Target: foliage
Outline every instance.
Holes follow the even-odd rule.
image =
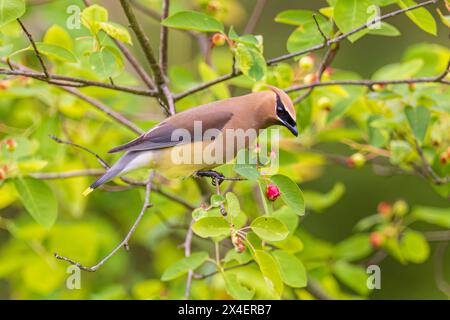
[[[384,13],[416,5],[413,0],[330,0],[316,11],[292,9],[274,13],[275,22],[292,28],[290,36],[278,45],[293,55],[278,60],[266,60],[264,35],[242,34],[239,18],[245,9],[241,1],[171,1],[170,15],[160,23],[178,40],[181,32],[207,48],[185,64],[169,64],[169,70],[151,65],[153,75],[160,68],[171,94],[163,97],[159,88],[142,88],[138,74],[125,67],[127,57],[116,43],[139,55],[141,39],[132,37],[126,23],[118,24],[107,2],[86,7],[80,13],[81,29],[71,29],[66,26],[65,5],[57,1],[44,5],[53,16],[38,28],[33,28],[32,14],[45,10],[39,6],[26,8],[23,0],[0,0],[0,120],[0,279],[9,285],[0,294],[11,298],[104,299],[126,298],[145,299],[183,298],[186,293],[186,279],[194,274],[191,298],[280,299],[324,298],[311,284],[321,286],[327,298],[368,298],[371,293],[366,284],[368,274],[363,266],[382,250],[402,265],[425,263],[431,253],[429,232],[422,231],[423,224],[450,229],[450,209],[430,205],[409,207],[403,199],[377,208],[379,212],[358,221],[351,235],[336,244],[316,238],[303,226],[303,219],[314,219],[326,213],[347,196],[346,186],[332,176],[328,191],[313,190],[305,186],[310,181],[326,178],[325,169],[331,163],[346,166],[354,176],[364,167],[373,166],[375,173],[393,174],[400,173],[422,176],[444,200],[450,197],[450,98],[448,71],[450,49],[435,43],[417,43],[406,49],[400,60],[381,67],[367,80],[353,70],[341,70],[330,66],[341,42],[354,43],[370,36],[400,36],[401,30],[383,20],[378,28],[358,28],[372,18],[370,6],[379,5]],[[228,163],[217,170],[228,176],[240,175],[248,181],[224,182],[219,193],[192,179],[169,181],[157,176],[150,199],[152,204],[131,242],[132,252],[126,255],[120,251],[95,274],[83,275],[82,290],[66,290],[67,265],[51,256],[55,252],[79,260],[85,265],[93,265],[109,253],[127,231],[144,198],[144,190],[118,179],[106,187],[113,192],[96,191],[90,199],[80,195],[98,173],[90,170],[100,167],[95,157],[71,145],[57,144],[48,136],[55,135],[104,155],[108,149],[136,137],[120,116],[110,116],[117,113],[148,129],[165,117],[157,101],[174,100],[177,112],[240,92],[265,90],[267,84],[285,89],[296,103],[300,137],[282,136],[279,153],[264,154],[258,149],[245,151],[243,155],[259,158],[258,165]],[[448,27],[449,14],[443,4],[438,11],[441,21],[436,22],[428,6],[403,12],[432,42],[440,27]],[[278,189],[281,196],[270,199],[265,192],[271,183]],[[276,157],[280,164],[278,174],[268,174],[266,170]],[[42,63],[36,57],[36,48],[49,73],[67,78],[46,78]],[[325,145],[345,146],[341,154],[330,154]],[[31,45],[19,22],[28,26],[35,40]],[[310,54],[324,47],[329,60]],[[139,171],[130,177],[143,182],[148,173]],[[183,45],[170,40],[169,50],[184,49]],[[214,81],[203,90],[189,90],[209,81]],[[154,3],[141,2],[151,10],[160,10]],[[146,252],[141,256],[132,250],[136,247]],[[72,93],[67,86],[88,98]],[[109,162],[116,158],[109,155],[104,158]],[[7,64],[15,67],[12,73]]]

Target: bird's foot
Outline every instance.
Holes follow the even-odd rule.
[[[212,170],[207,170],[209,171],[197,171],[195,174],[195,176],[200,177],[204,177],[211,178],[213,187],[218,185],[216,184],[220,185],[226,178],[222,173]]]

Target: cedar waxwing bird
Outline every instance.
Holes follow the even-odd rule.
[[[280,125],[285,127],[297,137],[296,114],[294,106],[289,96],[284,91],[271,86],[270,90],[258,92],[205,104],[173,115],[160,123],[146,133],[126,144],[111,149],[108,153],[126,152],[107,172],[91,185],[83,194],[87,195],[99,186],[116,177],[121,176],[131,171],[142,168],[154,169],[167,178],[186,177],[199,171],[211,169],[225,163],[225,156],[231,156],[231,160],[235,157],[240,149],[247,148],[256,139],[257,135],[245,137],[245,143],[239,145],[235,143],[236,136],[231,141],[228,137],[228,132],[235,132],[237,136],[250,131],[258,132],[273,125]],[[203,157],[202,153],[211,155]]]

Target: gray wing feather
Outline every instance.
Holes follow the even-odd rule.
[[[181,144],[189,143],[193,141],[202,139],[194,135],[194,122],[195,120],[200,121],[204,119],[196,119],[179,126],[173,124],[169,122],[163,122],[148,132],[133,140],[126,144],[114,148],[108,151],[108,153],[113,153],[123,151],[137,151],[161,149]],[[209,113],[203,115],[205,121],[203,121],[202,130],[204,132],[209,129],[215,128],[221,130],[231,118],[234,115],[230,112],[214,112],[213,116]],[[190,134],[190,139],[173,139],[173,132],[178,129],[186,129]]]

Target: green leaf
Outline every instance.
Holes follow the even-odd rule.
[[[430,119],[430,113],[428,109],[424,107],[420,106],[416,107],[407,106],[404,110],[409,124],[415,136],[419,142],[423,143],[427,130]]]
[[[336,183],[330,191],[326,193],[322,193],[311,191],[304,191],[304,195],[307,206],[314,210],[318,212],[322,212],[323,210],[328,208],[335,204],[342,197],[345,192],[345,185],[342,183]]]
[[[285,11],[279,12],[275,18],[275,22],[299,26],[303,26],[308,23],[309,23],[314,20],[313,19],[314,12],[309,10],[287,10]]]
[[[271,177],[272,182],[280,189],[281,193],[281,197],[285,203],[287,205],[298,215],[303,215],[305,212],[305,206],[303,194],[299,187],[296,183],[286,176],[282,175],[275,175]]]
[[[407,160],[407,159],[412,152],[413,150],[411,146],[405,141],[401,140],[392,140],[390,144],[391,157],[390,160],[393,164],[397,165]]]
[[[419,264],[424,262],[429,256],[430,250],[429,245],[426,239],[422,233],[408,229],[404,234],[400,241],[400,248],[405,259],[411,262]]]
[[[255,293],[255,289],[251,288],[252,289],[248,288],[241,283],[238,278],[235,274],[228,273],[224,273],[225,288],[228,294],[234,298],[240,300],[248,300],[252,299]]]
[[[188,257],[186,257],[176,262],[165,270],[161,278],[162,281],[168,281],[176,278],[181,276],[185,274],[190,270],[194,270],[204,263],[208,258],[208,253],[204,252],[197,252],[192,254]]]
[[[163,25],[169,27],[188,30],[194,30],[202,32],[224,32],[224,27],[222,23],[216,19],[212,17],[202,13],[193,11],[180,11],[170,16],[161,22]]]
[[[203,81],[206,82],[211,81],[218,78],[218,76],[219,76],[215,70],[202,61],[202,62],[199,63],[199,72]],[[217,99],[226,99],[230,97],[231,96],[228,87],[225,83],[220,83],[210,87],[211,90],[214,95]]]
[[[289,37],[287,43],[287,50],[290,52],[298,52],[316,45],[323,43],[324,39],[317,27],[316,23],[313,19],[311,14],[308,20],[307,20],[296,29]],[[321,28],[325,35],[330,36],[332,32],[332,25],[330,21],[321,15],[317,15],[316,17],[318,21]]]
[[[369,14],[368,9],[371,4],[370,0],[338,0],[334,9],[334,17],[336,24],[343,33],[349,32],[367,23],[371,17],[370,12]],[[370,30],[366,28],[348,37],[351,42],[353,42],[357,40],[366,34]]]
[[[84,26],[90,30],[93,35],[96,35],[101,28],[100,23],[107,22],[109,17],[107,9],[101,6],[94,4],[84,9],[81,13],[80,18],[81,16],[81,21]]]
[[[354,230],[359,232],[368,230],[369,229],[373,226],[377,224],[381,223],[384,221],[384,217],[382,215],[378,214],[374,214],[374,215],[369,216],[362,219],[355,225]]]
[[[290,233],[293,234],[295,231],[298,225],[299,221],[299,217],[290,207],[286,206],[282,206],[282,207],[271,213],[269,214],[273,217],[276,218],[281,221],[284,225],[286,225]]]
[[[55,24],[48,29],[44,37],[44,43],[55,45],[62,47],[70,51],[73,49],[73,41],[71,37],[67,31],[63,28],[58,25]]]
[[[202,238],[211,237],[227,236],[230,232],[230,225],[224,217],[205,217],[195,222],[192,227],[193,231]]]
[[[116,65],[116,61],[115,56],[111,51],[107,49],[102,50],[94,53],[90,56],[90,62],[91,68],[97,75],[103,79],[105,79],[112,76],[115,70]]]
[[[370,289],[368,288],[367,283],[368,275],[362,267],[353,265],[343,261],[339,261],[334,264],[333,268],[333,272],[340,281],[347,286],[356,292],[361,295],[366,296],[370,293]]]
[[[262,250],[255,250],[255,259],[258,264],[266,284],[271,291],[275,293],[279,298],[283,291],[283,282],[281,276],[280,270],[278,264],[272,256],[268,253]]]
[[[20,17],[24,14],[26,10],[25,1],[23,0],[0,0],[0,27],[2,27],[10,22],[15,20]]]
[[[405,14],[420,28],[428,33],[435,35],[437,34],[437,27],[436,22],[434,18],[429,11],[424,8],[418,8],[418,9],[407,11]],[[407,8],[416,5],[416,2],[412,0],[398,0],[398,5],[402,8]]]
[[[236,162],[233,168],[235,172],[244,177],[250,180],[256,180],[259,178],[260,174],[257,168],[256,163],[256,158],[251,155],[247,149],[242,149],[244,150],[239,151],[236,157]]]
[[[246,224],[247,218],[245,214],[241,210],[238,197],[233,193],[229,191],[226,195],[227,209],[228,217],[230,224],[233,224],[236,228],[240,228]]]
[[[377,28],[369,29],[368,33],[372,35],[387,36],[393,37],[398,36],[401,34],[399,30],[394,26],[382,21],[380,24],[380,28]]]
[[[248,45],[240,43],[236,47],[236,62],[238,67],[242,72],[242,73],[250,78],[255,81],[261,80],[265,75],[267,70],[267,66],[264,57],[260,51],[253,46]]]
[[[225,202],[225,197],[221,195],[217,194],[215,194],[211,196],[211,201],[210,199],[211,206],[215,207],[219,207],[221,205]]]
[[[424,63],[422,59],[415,59],[402,63],[398,63],[386,65],[381,68],[374,73],[372,77],[373,80],[399,80],[411,78],[413,76],[421,69]]]
[[[277,262],[280,269],[281,277],[284,283],[292,287],[297,288],[301,288],[307,286],[307,277],[306,270],[302,262],[298,258],[283,251],[280,250],[276,250],[271,253]]]
[[[36,42],[36,46],[38,50],[41,54],[46,56],[50,59],[53,59],[66,62],[75,63],[77,62],[77,60],[73,53],[65,48],[58,45],[41,42]],[[30,50],[34,50],[31,46],[27,49]]]
[[[369,236],[364,234],[358,234],[344,240],[336,245],[334,252],[334,256],[338,259],[341,259],[349,261],[354,261],[359,260],[366,257],[372,252],[372,248],[369,241]]]
[[[279,220],[273,217],[261,216],[252,221],[251,228],[261,239],[269,241],[280,241],[286,238],[289,232],[286,226]]]
[[[447,16],[443,15],[440,9],[438,7],[436,10],[439,16],[442,23],[446,26],[450,28],[450,17],[448,14]]]
[[[56,220],[57,216],[57,201],[55,196],[49,186],[43,181],[31,178],[16,178],[14,182],[18,195],[25,208],[32,217],[41,225],[47,228],[52,227]]]
[[[130,35],[127,29],[121,25],[116,23],[108,22],[99,22],[98,24],[99,28],[109,35],[111,37],[121,42],[126,43],[132,45],[132,40]]]
[[[445,228],[450,229],[450,208],[440,208],[428,207],[418,206],[413,209],[412,213],[412,217],[418,220],[426,222],[430,224],[440,226]]]

